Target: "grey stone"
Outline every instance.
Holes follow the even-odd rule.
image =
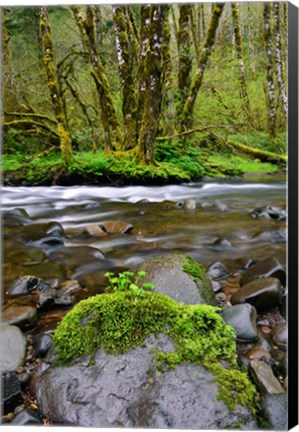
[[[229,274],[229,272],[227,268],[223,263],[219,262],[215,262],[208,268],[207,273],[212,279],[219,280],[226,278]]]
[[[272,369],[269,365],[262,361],[255,360],[250,361],[249,369],[250,371],[256,386],[260,391],[262,395],[269,394],[275,394],[284,393],[285,391],[282,386],[274,375]]]
[[[285,286],[286,278],[286,273],[283,267],[279,261],[275,258],[270,257],[259,262],[255,265],[247,269],[243,274],[240,280],[240,286],[245,285],[255,279],[265,277],[273,277],[278,278],[283,286]]]
[[[106,354],[102,349],[97,352],[91,364],[89,357],[78,360],[66,367],[56,367],[43,365],[36,371],[32,382],[36,392],[37,401],[42,413],[47,414],[54,423],[93,427],[118,427],[204,429],[219,429],[238,424],[250,429],[256,426],[247,408],[239,405],[232,413],[223,402],[217,398],[218,387],[214,377],[204,367],[197,365],[179,365],[174,369],[162,373],[157,371],[153,357],[153,350],[168,352],[173,350],[173,344],[164,334],[156,338],[152,335],[146,340],[143,348],[137,348],[117,356]]]
[[[27,275],[25,276],[19,277],[16,281],[11,284],[8,290],[8,294],[11,296],[19,296],[26,295],[33,291],[37,290],[40,291],[44,291],[48,289],[49,288],[49,284],[44,280],[31,275]]]
[[[280,304],[283,294],[282,286],[279,280],[271,277],[255,279],[242,287],[232,295],[231,300],[231,304],[245,303],[249,303],[256,307],[258,311],[267,309],[278,306]]]
[[[287,347],[287,327],[286,323],[278,323],[273,329],[271,334],[271,338],[274,344],[284,351],[286,351]]]
[[[282,393],[280,394],[270,394],[264,395],[261,399],[261,403],[263,412],[270,425],[270,428],[274,430],[289,430],[288,423],[288,412],[287,393]]]
[[[26,425],[43,425],[42,418],[41,416],[36,409],[26,408],[19,412],[13,419],[10,423],[10,424],[15,425],[25,426]]]
[[[0,365],[1,371],[12,371],[23,365],[25,360],[27,343],[26,338],[22,332],[18,327],[10,325],[1,325],[1,360]]]
[[[234,327],[238,339],[245,340],[256,340],[258,337],[256,322],[257,316],[255,308],[249,304],[239,304],[234,306],[227,308],[223,310],[222,314],[224,321],[230,324]]]
[[[185,199],[183,203],[183,208],[188,211],[188,210],[190,211],[191,210],[195,210],[196,208],[196,200],[193,198],[187,198],[189,199]]]
[[[135,271],[146,271],[146,276],[141,279],[140,283],[146,282],[155,284],[155,291],[167,295],[177,301],[187,304],[206,304],[216,305],[214,293],[209,279],[206,275],[205,279],[196,278],[185,272],[183,268],[184,264],[188,264],[188,260],[185,255],[171,254],[167,254],[159,257],[152,258],[138,265]]]
[[[21,387],[20,383],[17,378],[15,373],[8,373],[2,376],[2,387],[3,391],[1,395],[2,397],[3,406],[4,410],[4,414],[13,411],[15,407],[21,402]]]

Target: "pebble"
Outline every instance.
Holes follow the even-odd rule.
[[[212,279],[219,280],[226,278],[229,274],[229,272],[227,268],[223,263],[219,262],[215,262],[207,269],[207,273]]]
[[[196,200],[193,198],[187,198],[189,199],[185,199],[183,203],[183,208],[188,211],[193,210],[197,209],[196,208]]]
[[[256,324],[256,311],[254,307],[249,304],[240,304],[233,306],[229,307],[223,310],[222,314],[224,321],[232,325],[236,332],[237,339],[246,340],[257,340],[258,336]]]
[[[19,296],[26,295],[32,292],[37,290],[40,291],[44,291],[48,289],[49,288],[49,284],[44,280],[34,276],[30,275],[26,275],[26,276],[19,277],[18,279],[11,284],[8,290],[8,295],[13,296]]]
[[[226,239],[218,238],[214,241],[213,245],[226,247],[230,247],[232,246],[230,241]]]
[[[27,408],[19,412],[13,419],[10,423],[12,425],[18,425],[22,426],[29,425],[41,425],[43,424],[41,416],[37,409]]]
[[[34,350],[34,354],[33,359],[39,358],[45,356],[50,348],[52,344],[52,338],[48,335],[44,333],[42,333],[30,337],[30,341],[32,342]]]
[[[284,323],[280,323],[275,326],[272,331],[271,336],[272,342],[278,347],[284,351],[286,351],[287,347],[287,325]]]
[[[281,284],[279,280],[275,278],[271,277],[256,279],[248,283],[241,288],[232,295],[230,300],[232,304],[249,303],[256,307],[257,311],[269,309],[275,307],[279,305],[283,295],[283,292]]]
[[[252,348],[245,353],[246,357],[247,357],[251,360],[256,360],[271,359],[271,354],[266,350],[262,348]]]
[[[269,365],[262,361],[258,360],[251,360],[249,367],[250,372],[257,387],[262,394],[275,394],[284,393],[285,390],[274,375],[272,369]]]
[[[286,277],[286,273],[283,267],[277,259],[270,257],[257,263],[257,264],[247,269],[243,274],[240,280],[240,285],[243,286],[257,278],[274,277],[280,280],[281,284],[285,287]]]

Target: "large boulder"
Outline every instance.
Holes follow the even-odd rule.
[[[141,282],[152,283],[156,286],[154,290],[170,297],[179,302],[187,304],[205,304],[216,305],[215,296],[210,279],[207,275],[204,266],[198,263],[191,257],[186,255],[172,254],[167,254],[161,256],[152,258],[138,265],[135,271],[145,271],[146,275]]]
[[[219,387],[214,376],[203,366],[192,364],[179,365],[174,369],[163,373],[157,370],[153,352],[157,351],[170,352],[174,350],[173,344],[167,336],[161,334],[157,337],[151,335],[144,341],[144,345],[128,351],[120,355],[107,354],[102,348],[91,358],[87,356],[76,360],[71,365],[62,367],[43,364],[36,373],[32,381],[40,409],[55,424],[65,424],[92,427],[132,427],[200,429],[223,429],[237,426],[246,429],[255,429],[256,425],[247,407],[238,405],[231,411],[223,401],[217,398]]]

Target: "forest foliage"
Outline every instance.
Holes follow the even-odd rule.
[[[244,2],[240,3],[208,3],[149,5],[114,5],[35,7],[2,7],[2,30],[3,144],[3,170],[8,173],[26,171],[26,181],[30,183],[58,183],[67,174],[74,177],[73,181],[100,180],[109,175],[113,183],[116,178],[129,178],[134,182],[150,179],[164,181],[196,179],[203,175],[237,175],[247,171],[271,172],[283,167],[286,161],[287,89],[287,2],[267,3]],[[233,157],[236,162],[235,167],[230,163]]]

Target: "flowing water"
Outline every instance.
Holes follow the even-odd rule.
[[[207,266],[216,261],[223,261],[232,273],[236,272],[248,259],[259,260],[272,255],[284,264],[286,259],[286,223],[283,218],[275,219],[254,218],[250,213],[253,209],[269,206],[283,213],[286,209],[286,184],[284,179],[277,177],[252,181],[243,180],[211,181],[191,184],[154,187],[149,186],[107,187],[76,186],[70,187],[2,187],[2,210],[7,212],[17,208],[25,209],[30,218],[22,225],[9,224],[9,216],[4,220],[3,231],[3,276],[4,294],[13,280],[22,275],[31,274],[50,279],[78,279],[83,289],[78,298],[82,298],[103,290],[106,282],[104,275],[106,271],[118,271],[129,268],[150,257],[168,253],[187,253]],[[55,247],[36,247],[25,240],[37,234],[42,224],[56,221],[62,225],[66,233],[63,247],[59,245]],[[88,234],[85,229],[92,226],[101,224],[106,221],[120,221],[134,226],[128,233],[102,234]],[[185,199],[194,198],[197,205],[195,210],[187,210],[181,204]],[[61,253],[65,249],[69,253]]]

